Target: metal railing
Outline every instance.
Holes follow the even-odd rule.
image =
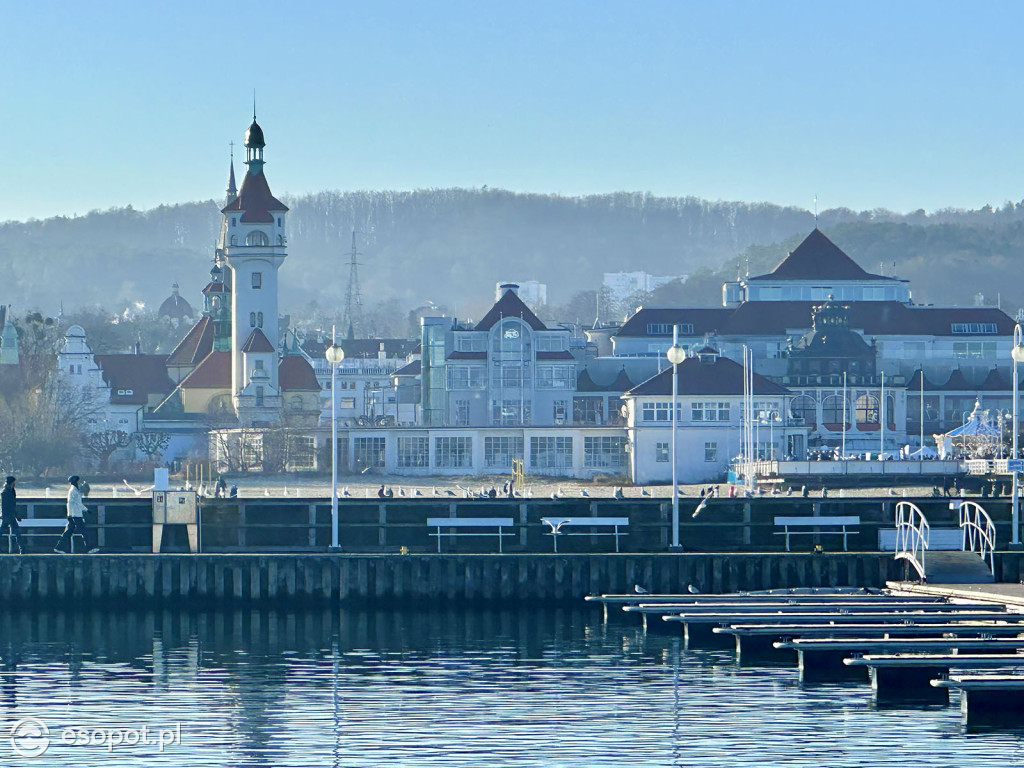
[[[896,504],[896,536],[895,559],[905,559],[915,568],[921,581],[925,581],[926,553],[928,546],[930,532],[929,523],[919,508],[913,503],[904,501]]]
[[[979,553],[984,562],[988,563],[991,574],[995,576],[994,555],[996,540],[996,532],[995,527],[989,515],[978,503],[971,501],[963,501],[960,506],[960,526],[962,534],[962,551]]]

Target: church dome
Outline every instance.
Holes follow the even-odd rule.
[[[265,147],[265,143],[263,131],[254,118],[252,123],[247,130],[245,134],[244,141],[245,146],[249,148],[261,148]]]
[[[171,318],[173,320],[179,320],[193,317],[193,310],[190,304],[183,298],[179,294],[178,283],[172,285],[172,294],[161,305],[158,311],[158,316]]]

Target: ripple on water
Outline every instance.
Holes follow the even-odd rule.
[[[601,625],[599,611],[316,612],[316,616],[269,612],[238,615],[130,614],[97,616],[94,621],[55,621],[51,614],[23,616],[0,642],[0,704],[8,724],[25,717],[41,718],[57,736],[64,727],[168,727],[180,722],[183,742],[166,750],[52,746],[39,764],[50,766],[346,766],[572,767],[583,766],[914,766],[920,768],[1024,764],[1021,734],[964,735],[956,706],[918,710],[874,710],[869,685],[800,687],[793,668],[740,668],[728,652],[685,653],[677,637],[644,635],[631,626]],[[0,765],[13,764],[10,744],[0,741]]]

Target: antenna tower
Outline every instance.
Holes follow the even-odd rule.
[[[348,338],[354,337],[356,329],[361,329],[363,322],[363,308],[358,273],[358,253],[356,245],[356,232],[353,228],[352,233],[352,245],[351,245],[349,278],[343,322]]]

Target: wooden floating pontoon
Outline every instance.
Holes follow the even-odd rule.
[[[926,653],[922,654],[871,654],[845,659],[844,664],[851,667],[865,667],[870,669],[876,704],[883,706],[909,704],[942,704],[949,702],[949,688],[930,685],[933,679],[947,675],[951,668],[963,669],[1024,667],[1024,654],[946,654]]]

